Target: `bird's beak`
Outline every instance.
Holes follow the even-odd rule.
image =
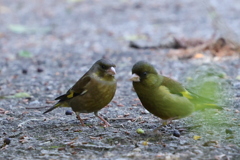
[[[107,72],[108,74],[114,76],[116,73],[116,71],[114,67],[112,67],[108,69]]]
[[[132,74],[131,78],[129,80],[133,81],[134,82],[140,82],[140,78],[137,74],[133,73],[135,74]]]

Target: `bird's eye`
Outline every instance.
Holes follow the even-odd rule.
[[[105,65],[101,65],[101,68],[105,70],[109,68]]]
[[[143,76],[146,76],[147,74],[147,72],[143,72]]]

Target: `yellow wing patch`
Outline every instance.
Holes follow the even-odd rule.
[[[68,99],[72,98],[77,95],[82,95],[86,93],[87,91],[88,90],[84,90],[81,94],[77,94],[72,90],[70,90],[70,92],[67,96],[67,98],[70,98]]]
[[[72,98],[74,94],[74,93],[71,89],[70,92],[67,96],[67,98]]]
[[[193,98],[189,92],[188,91],[184,91],[180,93],[185,97],[189,99],[193,99]]]

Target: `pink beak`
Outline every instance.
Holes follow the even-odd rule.
[[[133,81],[134,82],[140,82],[140,78],[137,74],[133,73],[135,74],[132,74],[131,78],[129,80]]]
[[[107,72],[108,74],[114,76],[116,73],[116,71],[114,67],[112,67],[108,69]]]

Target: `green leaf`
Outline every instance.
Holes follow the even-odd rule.
[[[11,25],[8,27],[12,32],[19,33],[24,33],[29,32],[29,29],[22,25]]]
[[[22,51],[21,51],[17,54],[20,56],[26,58],[30,58],[34,56],[29,52],[24,50]]]
[[[20,92],[18,93],[17,93],[11,96],[6,96],[6,98],[22,98],[31,97],[31,95],[25,92]]]
[[[60,146],[50,146],[49,148],[53,149],[60,148]]]
[[[201,136],[195,135],[193,137],[194,140],[198,140],[201,139]]]
[[[238,80],[240,80],[240,75],[239,75],[235,78]]]
[[[144,134],[144,130],[140,128],[139,127],[136,131],[136,133],[140,134]]]
[[[146,40],[148,38],[144,35],[139,35],[135,34],[137,35],[131,34],[133,35],[127,35],[123,37],[125,40],[130,41],[142,40]]]
[[[8,26],[9,30],[10,30],[15,33],[19,34],[28,33],[45,33],[50,31],[52,29],[49,27],[30,27],[22,25],[17,24],[13,24]]]

